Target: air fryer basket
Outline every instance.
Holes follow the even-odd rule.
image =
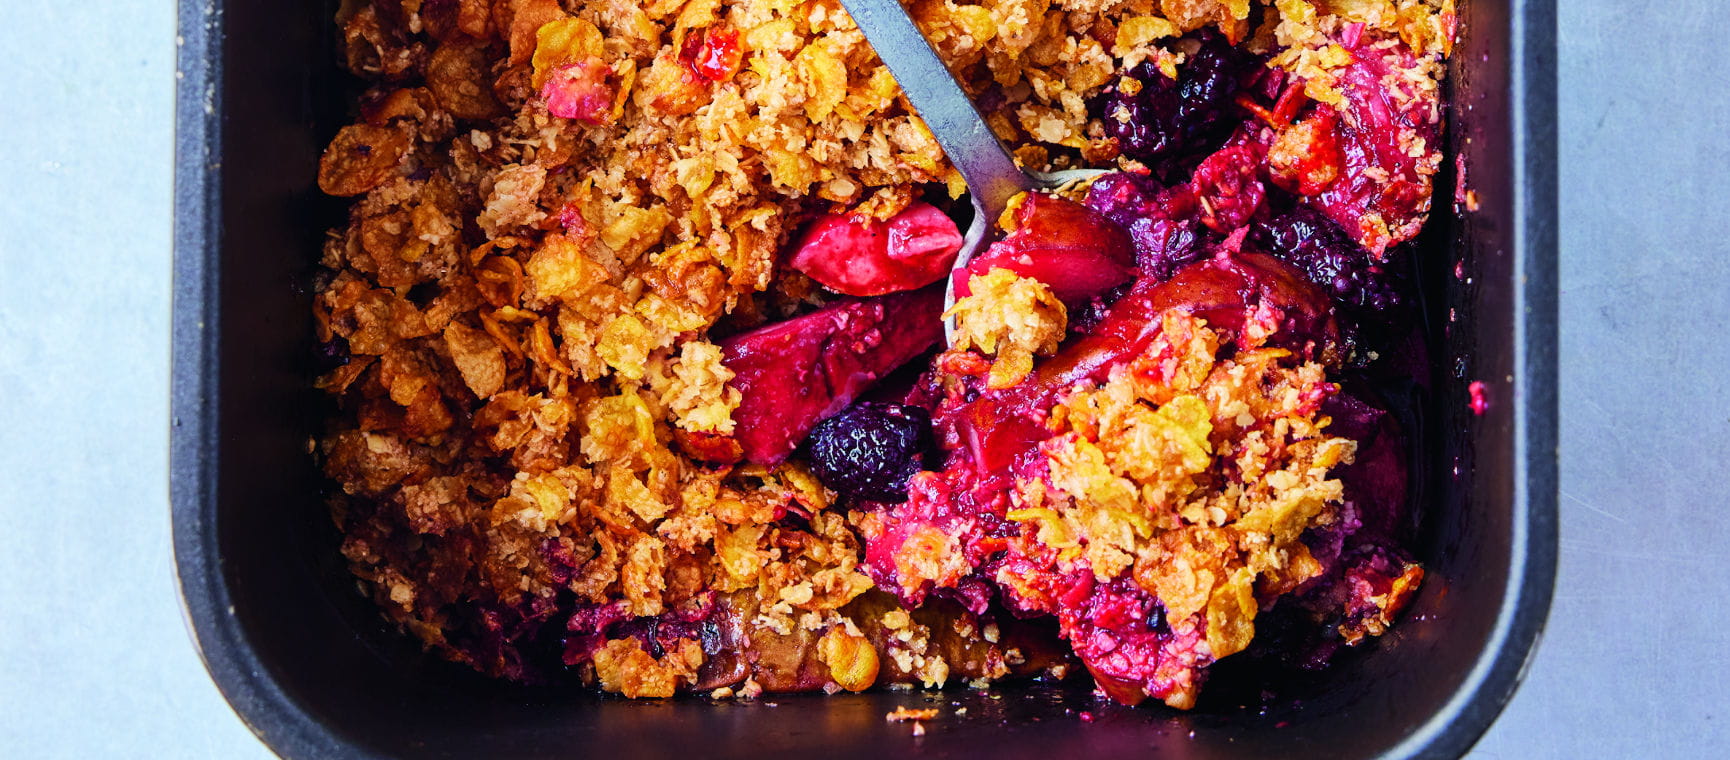
[[[698,698],[636,702],[490,682],[433,659],[384,626],[343,569],[307,446],[322,408],[311,381],[308,274],[325,228],[341,217],[341,203],[320,196],[313,180],[321,147],[344,118],[344,97],[354,86],[334,65],[332,8],[320,4],[181,1],[174,279],[171,489],[176,561],[187,614],[208,669],[238,714],[273,750],[287,757],[768,756],[818,752],[830,757],[880,757],[892,753],[1008,757],[1152,754],[1173,758],[1452,757],[1464,753],[1499,712],[1518,682],[1548,610],[1556,555],[1554,2],[1461,1],[1462,40],[1452,63],[1452,148],[1461,156],[1480,208],[1456,218],[1447,210],[1451,176],[1440,187],[1425,282],[1439,370],[1424,413],[1431,444],[1424,464],[1426,516],[1418,552],[1429,573],[1420,596],[1392,634],[1322,675],[1263,694],[1258,684],[1227,676],[1196,712],[1120,708],[1094,700],[1086,690],[1012,685],[995,690],[777,696],[751,703]],[[882,717],[895,705],[944,707],[922,738]],[[1480,417],[1468,409],[1468,383],[1482,381],[1489,407]]]

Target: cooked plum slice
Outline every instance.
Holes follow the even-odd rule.
[[[1339,468],[1336,473],[1344,486],[1346,498],[1359,525],[1356,538],[1375,538],[1398,544],[1411,530],[1406,500],[1409,475],[1406,460],[1407,439],[1394,415],[1353,395],[1342,393],[1328,399],[1322,410],[1333,420],[1329,428],[1331,434],[1344,436],[1358,442],[1358,448],[1354,461]]]
[[[1344,161],[1337,178],[1310,200],[1349,233],[1375,257],[1381,259],[1389,247],[1415,236],[1426,218],[1432,194],[1432,178],[1440,164],[1440,105],[1435,83],[1425,76],[1407,76],[1421,68],[1409,48],[1399,41],[1366,39],[1347,47],[1354,61],[1338,70],[1337,81],[1345,102],[1341,117],[1335,120],[1336,142]]]
[[[795,318],[733,336],[722,343],[724,364],[736,374],[730,383],[741,392],[741,401],[734,413],[737,438],[747,461],[771,465],[784,460],[819,421],[845,408],[874,382],[936,345],[942,339],[942,294],[938,288],[867,299],[849,299]]]
[[[819,219],[806,231],[788,265],[837,292],[855,296],[874,296],[916,289],[935,282],[947,275],[964,240],[955,222],[931,204],[916,201],[885,222],[858,214],[829,214]]]
[[[1015,211],[1017,225],[1014,231],[969,264],[968,272],[982,275],[998,267],[1045,283],[1067,306],[1076,307],[1133,279],[1136,259],[1135,247],[1123,229],[1103,215],[1080,204],[1052,195],[1032,192]],[[964,297],[971,291],[964,277],[956,282],[956,297]]]

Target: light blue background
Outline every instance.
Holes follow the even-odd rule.
[[[0,758],[267,757],[267,753],[227,708],[198,663],[179,613],[169,555],[166,469],[174,10],[171,2],[7,0],[0,4],[0,469]],[[1526,686],[1474,754],[1482,758],[1680,757],[1730,755],[1730,630],[1724,578],[1730,575],[1730,503],[1724,484],[1730,465],[1730,311],[1730,60],[1723,9],[1707,1],[1561,0],[1562,578],[1547,633]]]

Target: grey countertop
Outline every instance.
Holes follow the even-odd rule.
[[[81,3],[14,0],[0,5],[1,80],[7,83],[0,128],[0,397],[0,701],[0,757],[267,757],[204,675],[180,620],[169,556],[166,468],[170,202],[174,20],[172,3],[144,0]],[[1473,755],[1482,758],[1683,757],[1730,756],[1730,630],[1722,578],[1730,574],[1730,507],[1722,482],[1730,462],[1730,277],[1730,196],[1723,187],[1730,162],[1730,56],[1723,55],[1724,11],[1705,0],[1563,0],[1560,33],[1562,540],[1560,580],[1546,634],[1525,686]]]

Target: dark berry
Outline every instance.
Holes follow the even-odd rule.
[[[1142,63],[1123,75],[1140,83],[1133,95],[1114,84],[1095,103],[1108,135],[1116,139],[1123,154],[1151,165],[1183,155],[1210,152],[1221,144],[1234,126],[1232,104],[1239,90],[1241,73],[1246,69],[1246,57],[1210,29],[1191,36],[1200,43],[1198,51],[1179,67],[1176,82],[1166,76],[1151,62]]]
[[[1142,64],[1126,75],[1140,82],[1141,88],[1135,95],[1127,95],[1115,86],[1107,91],[1102,100],[1101,119],[1109,136],[1116,139],[1123,154],[1150,163],[1176,152],[1182,140],[1182,131],[1177,122],[1178,102],[1177,85],[1149,64]]]
[[[1288,213],[1258,225],[1257,237],[1269,253],[1299,269],[1307,279],[1327,292],[1333,300],[1350,310],[1362,313],[1387,311],[1400,306],[1402,299],[1392,275],[1326,215],[1309,207],[1299,206]]]
[[[317,369],[320,373],[329,372],[346,365],[350,362],[349,344],[342,336],[333,336],[331,340],[319,344],[315,353]]]
[[[1177,117],[1187,137],[1193,139],[1229,131],[1232,124],[1230,107],[1238,93],[1240,73],[1245,66],[1244,55],[1216,32],[1207,30],[1198,34],[1202,43],[1200,48],[1180,70],[1177,89],[1179,97]]]
[[[1172,632],[1167,618],[1166,609],[1162,603],[1155,601],[1147,618],[1147,625],[1150,630],[1159,635],[1166,635]]]
[[[860,403],[826,420],[815,427],[808,440],[810,458],[815,475],[827,487],[847,496],[870,501],[895,503],[907,501],[907,481],[923,468],[925,454],[933,443],[930,415],[922,408],[885,403]]]
[[[1185,186],[1165,188],[1153,178],[1126,173],[1116,173],[1100,177],[1092,184],[1085,203],[1128,232],[1136,253],[1136,264],[1144,276],[1165,280],[1186,264],[1201,257],[1203,246],[1196,195]]]
[[[1089,187],[1085,205],[1097,211],[1119,226],[1126,226],[1132,221],[1159,213],[1160,209],[1155,200],[1164,188],[1155,178],[1124,172],[1101,175]]]

